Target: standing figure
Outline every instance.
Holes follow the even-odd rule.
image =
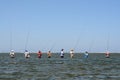
[[[110,54],[108,50],[105,54],[107,59],[108,58],[110,57]]]
[[[25,58],[30,58],[30,54],[26,49],[25,51],[24,55],[25,53]]]
[[[87,50],[84,54],[84,58],[88,58],[88,53]]]
[[[14,58],[15,56],[14,50],[11,50],[10,55],[11,58]]]
[[[48,51],[47,56],[49,58],[51,58],[51,51]]]
[[[39,50],[37,54],[39,59],[40,58],[42,57],[42,52]]]
[[[74,51],[72,48],[70,51],[70,57],[73,58],[74,54],[73,50]]]
[[[62,58],[64,58],[64,49],[61,49],[60,56]]]

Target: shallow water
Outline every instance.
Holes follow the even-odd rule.
[[[86,60],[83,56],[83,54],[75,54],[74,58],[71,59],[69,54],[66,53],[64,58],[60,58],[59,55],[60,54],[52,54],[52,58],[47,58],[47,55],[45,54],[44,53],[41,59],[38,59],[36,54],[31,54],[31,57],[28,59],[24,58],[24,55],[21,53],[16,53],[16,57],[15,58],[11,58],[10,59],[9,54],[4,53],[3,55],[1,52],[0,57],[0,80],[119,80],[120,78],[120,58],[120,54],[114,54],[116,53],[111,54],[110,58],[105,58],[105,55],[103,54],[89,54],[89,56]]]

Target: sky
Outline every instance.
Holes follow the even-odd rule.
[[[59,52],[62,48],[66,51],[64,52],[69,52],[71,48],[72,49],[76,52],[86,52],[84,51],[93,52],[105,52],[108,50],[111,52],[120,52],[120,30],[120,0],[0,0],[0,52],[8,52],[12,49],[13,49],[17,52],[24,52],[25,48],[31,52],[38,52],[36,51],[40,50],[43,52],[48,52],[46,51],[51,50],[53,52]]]

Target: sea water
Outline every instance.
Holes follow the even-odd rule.
[[[52,54],[52,56],[51,58],[47,58],[47,54],[43,54],[42,58],[37,58],[37,54],[31,54],[31,57],[27,59],[23,56],[25,55],[21,53],[16,53],[16,54],[15,58],[10,58],[9,54],[7,53],[1,53],[0,56],[0,80],[120,80],[120,54],[114,53],[113,52],[110,56],[110,58],[105,58],[105,54],[102,54],[98,53],[94,54],[90,53],[88,58],[84,58],[84,54],[80,53],[77,53],[73,56],[75,57],[71,59],[69,53],[64,54],[64,58],[60,58],[59,54]]]

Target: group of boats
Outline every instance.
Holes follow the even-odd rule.
[[[30,58],[30,52],[27,50],[25,50],[24,54],[25,58]],[[11,50],[10,52],[10,56],[11,58],[15,58],[15,54],[14,50]],[[70,57],[73,58],[74,56],[74,50],[72,48],[70,51]],[[42,52],[39,50],[37,53],[37,57],[40,58],[42,57]],[[61,49],[60,56],[62,58],[64,58],[64,49]],[[105,57],[108,58],[110,57],[110,53],[108,51],[105,53]],[[89,55],[87,51],[84,53],[84,58],[88,58]],[[47,57],[50,58],[51,58],[51,51],[48,51],[47,53]]]

